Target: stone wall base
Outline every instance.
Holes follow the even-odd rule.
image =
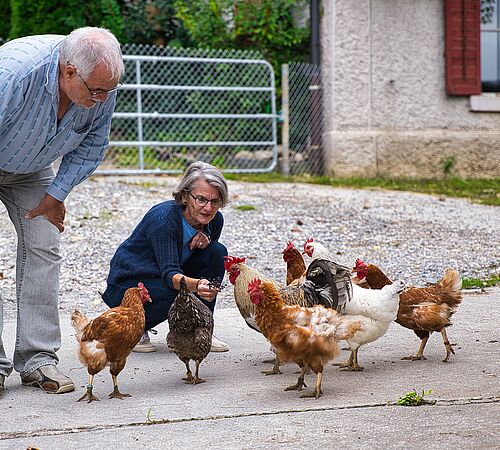
[[[324,134],[324,143],[326,155],[326,175],[339,178],[352,177],[381,177],[392,178],[405,177],[428,178],[442,178],[446,175],[468,178],[491,178],[500,177],[500,131],[470,131],[426,130],[406,132],[402,131],[367,131],[337,131]]]

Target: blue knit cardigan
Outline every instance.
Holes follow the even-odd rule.
[[[110,270],[107,280],[108,284],[115,285],[122,279],[133,277],[146,278],[160,278],[172,289],[172,277],[178,273],[182,273],[180,266],[182,254],[183,233],[182,220],[182,208],[173,200],[160,203],[154,206],[148,211],[129,237],[118,248],[110,263]],[[203,227],[203,232],[209,236],[212,241],[218,241],[223,227],[223,215],[219,210],[210,223]]]

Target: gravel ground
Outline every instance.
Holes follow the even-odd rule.
[[[262,184],[229,181],[231,203],[223,210],[225,225],[221,239],[231,254],[249,258],[247,262],[279,280],[284,280],[286,269],[280,253],[289,239],[299,246],[310,236],[321,242],[336,256],[338,262],[351,267],[357,257],[380,266],[390,277],[403,279],[407,284],[422,285],[437,281],[448,267],[457,268],[463,277],[487,277],[500,270],[500,208],[473,204],[466,200],[392,191],[343,189],[312,185],[283,183]],[[106,309],[97,292],[104,289],[110,259],[118,245],[127,237],[146,211],[153,205],[171,197],[171,191],[178,181],[176,177],[153,176],[129,177],[93,177],[76,188],[67,200],[66,229],[62,236],[63,261],[60,291],[60,310],[70,312],[75,306],[92,315]],[[15,259],[16,239],[14,229],[1,202],[0,205],[0,271],[3,275],[0,284],[6,318],[15,314]],[[218,307],[233,307],[232,290],[229,286],[219,295]],[[250,204],[255,210],[241,211],[235,207]]]

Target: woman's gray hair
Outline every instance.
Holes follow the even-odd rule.
[[[221,171],[210,164],[200,161],[196,161],[189,166],[184,173],[177,187],[172,194],[177,204],[182,205],[183,203],[183,193],[190,192],[196,182],[201,179],[205,180],[209,184],[217,189],[221,196],[222,204],[221,209],[228,203],[228,189],[226,181]]]
[[[92,27],[83,27],[74,30],[62,40],[60,47],[60,59],[62,63],[66,64],[70,63],[76,67],[81,77],[85,79],[91,74],[99,64],[104,63],[111,73],[111,79],[120,79],[124,72],[124,66],[120,44],[114,35],[108,30],[104,28]]]

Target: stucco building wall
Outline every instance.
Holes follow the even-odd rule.
[[[471,112],[469,106],[469,97],[447,96],[445,84],[444,33],[444,1],[437,0],[323,0],[321,16],[321,55],[325,89],[324,93],[325,129],[323,140],[328,174],[339,177],[352,176],[396,176],[439,177],[444,175],[445,161],[452,162],[451,174],[467,177],[489,177],[500,176],[500,112]]]

